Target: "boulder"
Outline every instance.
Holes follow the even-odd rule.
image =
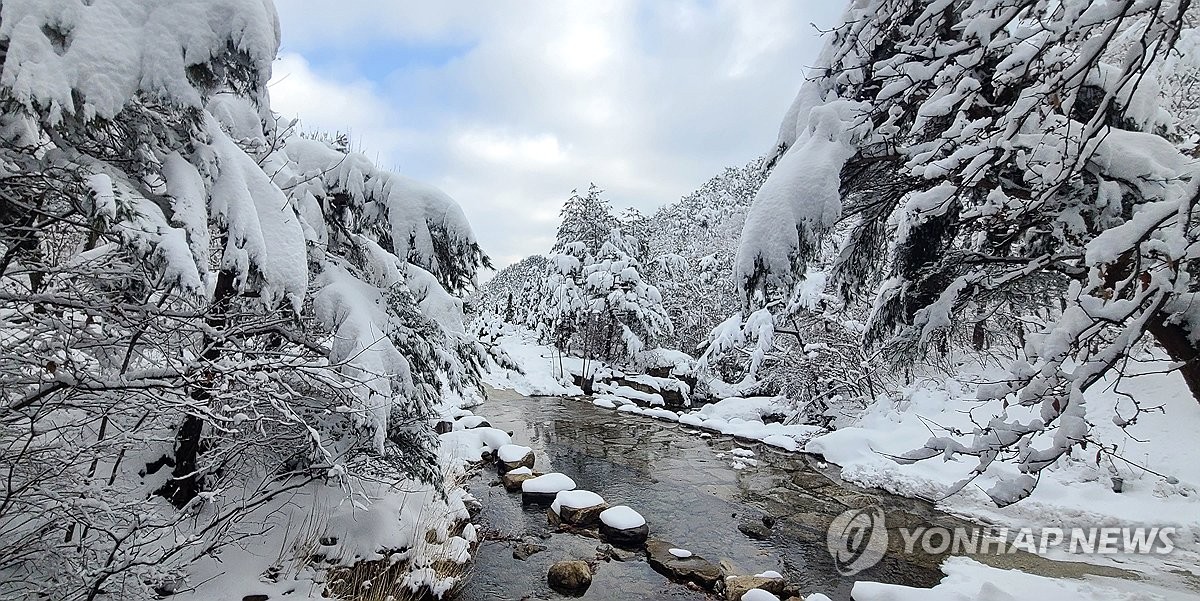
[[[526,467],[522,467],[507,472],[501,477],[501,481],[508,492],[519,492],[524,481],[532,479],[540,475]]]
[[[758,589],[766,591],[778,596],[783,593],[786,583],[782,578],[755,576],[727,576],[724,580],[726,601],[739,601],[749,590]]]
[[[766,540],[770,538],[772,530],[761,521],[755,520],[748,520],[740,523],[737,529],[748,537],[757,540]]]
[[[520,484],[523,495],[523,503],[544,504],[552,502],[560,491],[575,489],[576,485],[572,479],[562,473],[549,473],[526,480]]]
[[[646,543],[649,565],[658,572],[674,580],[694,583],[707,590],[712,590],[721,577],[721,570],[718,565],[693,554],[682,557],[674,545],[664,541],[649,538]]]
[[[552,565],[548,571],[547,580],[550,587],[559,592],[570,595],[580,595],[590,586],[592,578],[591,570],[586,562],[577,560],[561,561]]]
[[[602,538],[612,545],[627,549],[639,549],[644,545],[648,537],[649,531],[646,521],[640,514],[626,506],[620,505],[605,510],[599,514],[599,531]]]
[[[601,513],[609,507],[602,497],[594,492],[583,490],[569,490],[558,492],[548,511],[550,520],[552,524],[564,523],[579,526],[589,526],[596,523]]]
[[[515,469],[526,467],[532,469],[535,463],[535,458],[533,450],[528,447],[518,445],[508,444],[500,447],[497,451],[497,469],[500,474],[504,474]]]

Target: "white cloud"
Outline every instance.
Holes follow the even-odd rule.
[[[278,0],[286,54],[276,66],[275,108],[326,130],[351,130],[369,156],[440,186],[460,201],[486,249],[500,266],[549,247],[557,221],[557,211],[572,189],[598,183],[617,207],[632,205],[648,211],[690,192],[725,166],[743,163],[771,148],[780,120],[819,44],[810,20],[828,27],[841,8],[784,0],[648,1],[397,2]],[[462,56],[415,64],[403,49],[425,44],[463,45]],[[347,68],[347,60],[370,61],[372,69]],[[381,72],[391,72],[370,82],[355,73]]]

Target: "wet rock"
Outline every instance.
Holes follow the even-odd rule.
[[[435,433],[439,434],[445,434],[453,431],[454,427],[453,422],[444,420],[438,422],[435,426]]]
[[[603,539],[613,545],[627,549],[640,549],[646,542],[649,532],[648,526],[644,518],[637,512],[623,505],[618,505],[602,512],[599,517],[600,522],[599,533]]]
[[[646,543],[649,533],[648,525],[644,524],[638,527],[622,529],[614,528],[601,522],[599,528],[599,533],[603,539],[615,546],[627,549],[639,549]]]
[[[535,462],[535,457],[532,448],[516,445],[508,444],[500,447],[497,452],[497,468],[500,474],[504,474],[510,471],[523,467],[533,469]]]
[[[727,576],[724,580],[726,601],[739,601],[745,593],[753,589],[760,589],[778,596],[783,593],[786,583],[782,578],[754,576]]]
[[[507,472],[501,477],[501,481],[508,492],[516,492],[520,491],[524,481],[537,477],[539,474],[531,470],[527,467],[522,467]]]
[[[536,544],[527,542],[520,542],[514,546],[512,554],[513,558],[524,561],[533,555],[546,550],[546,546]]]
[[[242,601],[268,601],[269,596],[265,594],[253,594],[251,595],[247,595],[242,598]]]
[[[760,521],[754,521],[749,520],[739,523],[738,530],[748,537],[757,540],[766,540],[770,538],[771,534],[771,529]]]
[[[670,578],[684,582],[692,582],[702,587],[706,590],[712,590],[721,577],[721,571],[719,566],[696,555],[680,557],[670,551],[676,546],[667,542],[655,539],[649,539],[646,543],[648,558],[651,567]]]
[[[632,560],[639,556],[637,552],[616,547],[606,543],[596,546],[596,557],[598,561],[607,561],[614,560],[619,562],[623,562]]]
[[[535,504],[539,505],[551,503],[559,492],[567,490],[573,490],[576,486],[573,480],[561,473],[550,473],[525,480],[521,485],[523,496],[523,504]]]
[[[555,525],[562,523],[578,526],[589,526],[596,523],[601,513],[609,508],[608,504],[598,494],[584,490],[571,490],[558,493],[548,512],[551,523]]]
[[[570,595],[580,596],[590,585],[592,578],[591,570],[586,562],[575,560],[570,561],[561,561],[552,565],[548,571],[547,580],[550,587],[559,592]]]
[[[773,528],[777,522],[777,520],[775,517],[768,515],[762,517],[762,523],[768,528]]]

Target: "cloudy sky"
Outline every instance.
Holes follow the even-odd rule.
[[[383,166],[442,187],[462,204],[481,242],[498,267],[550,248],[561,206],[572,190],[596,181],[617,209],[632,205],[646,212],[689,193],[725,166],[742,164],[771,148],[782,116],[819,48],[816,27],[829,28],[840,15],[842,1],[782,0],[507,1],[277,0],[284,38],[272,88],[273,106],[287,117],[300,117],[306,128],[351,132],[356,147]]]

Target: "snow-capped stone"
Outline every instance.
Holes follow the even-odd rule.
[[[612,545],[627,549],[636,549],[645,544],[649,533],[648,525],[643,516],[634,510],[624,505],[619,505],[607,509],[599,514],[599,531],[602,538]]]
[[[743,601],[780,601],[777,596],[763,589],[756,588],[748,591],[739,598]]]
[[[504,473],[500,478],[507,491],[512,492],[517,492],[521,491],[523,482],[532,479],[538,475],[527,467],[520,467]]]
[[[762,574],[755,576],[743,576],[731,575],[725,577],[725,601],[737,601],[748,597],[744,596],[750,591],[756,589],[774,595],[782,595],[787,582],[776,572],[767,572],[763,574],[770,574],[774,576],[767,576]]]
[[[522,492],[528,494],[555,496],[560,491],[572,490],[576,488],[575,482],[569,477],[560,473],[550,473],[527,480],[522,483]]]
[[[593,492],[585,490],[567,490],[558,492],[549,510],[549,516],[552,523],[564,522],[570,524],[586,526],[595,523],[602,512],[609,507],[601,496]]]
[[[708,590],[712,590],[717,582],[721,577],[721,570],[719,566],[696,555],[691,555],[687,557],[678,557],[671,551],[679,548],[665,541],[650,539],[646,544],[648,561],[653,569],[675,580],[692,582]]]
[[[497,468],[502,474],[521,467],[525,467],[532,468],[535,463],[535,457],[531,448],[519,445],[512,444],[508,444],[499,448],[497,452]]]
[[[646,521],[641,514],[625,505],[618,505],[609,508],[600,514],[600,519],[603,524],[615,529],[623,530],[640,527],[646,525]]]

